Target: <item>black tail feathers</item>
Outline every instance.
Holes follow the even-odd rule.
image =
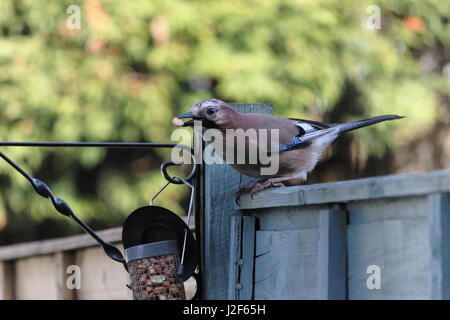
[[[405,117],[402,116],[394,115],[381,115],[383,116],[378,116],[366,119],[356,121],[343,124],[339,125],[339,134],[357,129],[363,127],[367,126],[381,122],[391,120],[401,119]]]

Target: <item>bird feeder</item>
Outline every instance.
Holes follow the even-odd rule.
[[[199,167],[195,164],[188,178],[170,177],[166,171],[167,167],[176,164],[172,162],[165,162],[161,167],[162,175],[169,181],[152,199],[149,206],[145,206],[137,209],[130,214],[123,225],[122,238],[126,259],[118,248],[102,239],[99,235],[75,215],[73,211],[65,201],[55,196],[45,183],[29,175],[8,157],[0,151],[0,157],[28,180],[36,192],[43,197],[50,199],[53,205],[58,212],[71,218],[79,224],[83,230],[93,237],[103,248],[106,254],[115,261],[122,263],[129,274],[131,282],[128,286],[133,292],[133,298],[137,300],[182,300],[186,299],[183,282],[192,276],[196,277],[195,272],[199,264],[199,253],[197,244],[189,227],[190,216],[193,204],[194,188],[189,182],[195,175]],[[165,208],[151,205],[153,201],[168,184],[185,184],[191,188],[191,197],[188,211],[187,224],[177,215]],[[186,148],[187,146],[171,144],[145,143],[89,143],[33,142],[0,142],[0,145],[16,146],[85,147],[161,147],[166,148],[178,146]]]

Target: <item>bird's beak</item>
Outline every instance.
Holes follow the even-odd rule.
[[[193,126],[194,124],[194,120],[198,119],[202,119],[202,117],[192,114],[192,112],[188,111],[190,112],[187,112],[178,116],[178,118],[182,119],[185,118],[190,118],[192,119],[188,121],[183,124],[183,126]]]

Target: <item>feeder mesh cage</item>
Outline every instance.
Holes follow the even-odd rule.
[[[179,263],[177,255],[171,254],[157,256],[139,259],[129,262],[128,261],[129,273],[131,280],[131,288],[133,292],[133,298],[136,300],[184,300],[186,299],[184,286],[182,281],[176,277],[176,268]]]

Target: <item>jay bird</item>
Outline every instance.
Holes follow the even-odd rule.
[[[241,193],[251,192],[251,196],[264,189],[272,187],[283,187],[284,183],[297,184],[306,181],[307,173],[313,170],[325,148],[331,144],[337,137],[343,133],[384,121],[404,118],[397,115],[384,115],[342,124],[333,124],[301,119],[287,118],[282,118],[266,114],[249,113],[247,114],[241,113],[234,109],[226,102],[216,99],[201,100],[192,106],[189,111],[173,119],[172,123],[176,126],[193,126],[195,120],[201,120],[203,132],[210,128],[218,129],[224,141],[227,139],[227,135],[234,132],[226,129],[241,129],[245,131],[249,129],[256,129],[256,133],[261,129],[266,129],[268,141],[271,141],[270,136],[271,129],[278,129],[278,144],[277,148],[279,165],[277,173],[270,175],[263,175],[261,169],[264,165],[259,160],[255,163],[248,162],[250,146],[252,142],[250,136],[245,142],[245,163],[236,163],[236,156],[230,160],[226,156],[226,148],[215,152],[236,170],[245,175],[261,179],[237,191],[236,196],[238,200]],[[181,121],[185,118],[193,119],[186,122]],[[254,141],[255,145],[261,148],[261,144]],[[236,142],[236,137],[231,138]]]

